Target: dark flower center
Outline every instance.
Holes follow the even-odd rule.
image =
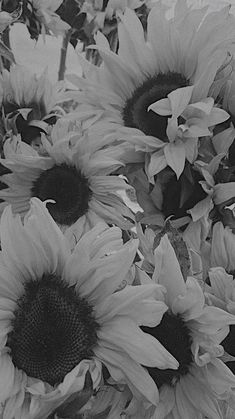
[[[91,192],[87,178],[78,170],[73,166],[69,166],[66,164],[52,166],[52,168],[44,171],[34,183],[31,192],[32,196],[37,197],[43,201],[49,199],[53,199],[56,203],[48,203],[47,207],[51,215],[57,223],[64,225],[71,225],[74,223],[83,215],[88,211],[88,206],[91,196]]]
[[[164,314],[161,323],[157,326],[152,328],[145,326],[141,327],[144,332],[153,336],[176,358],[179,363],[179,367],[177,370],[167,369],[160,369],[152,367],[146,367],[150,375],[159,389],[163,385],[174,385],[180,378],[188,373],[193,360],[191,349],[192,340],[190,332],[185,323],[179,315],[174,315],[169,311]]]
[[[148,107],[153,103],[161,99],[166,98],[169,93],[179,88],[185,87],[189,84],[185,77],[180,74],[172,72],[167,74],[158,74],[157,76],[149,78],[140,85],[126,102],[123,112],[124,126],[136,128],[142,131],[147,135],[154,136],[164,141],[167,141],[166,135],[167,121],[168,117],[159,115],[152,111],[148,111]]]
[[[24,295],[17,302],[17,308],[14,313],[15,317],[12,323],[12,331],[9,333],[7,345],[11,350],[12,361],[16,367],[22,370],[29,376],[34,377],[53,385],[62,382],[66,374],[74,368],[83,359],[90,359],[93,355],[93,349],[97,342],[97,335],[98,325],[93,317],[92,308],[85,300],[77,295],[73,287],[70,287],[59,278],[53,275],[45,275],[41,280],[37,281],[33,280],[26,283]]]

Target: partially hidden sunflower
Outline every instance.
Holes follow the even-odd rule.
[[[48,124],[54,123],[59,115],[63,114],[63,110],[59,105],[63,100],[64,86],[63,82],[58,82],[54,84],[49,80],[46,70],[38,77],[27,68],[18,64],[11,67],[9,71],[5,69],[2,72],[0,78],[0,101],[2,113],[3,124],[5,132],[12,130],[14,134],[21,134],[23,140],[29,144],[40,139],[40,132],[47,133]]]
[[[227,226],[224,226],[222,222],[217,222],[213,227],[211,234],[210,253],[209,263],[210,267],[223,267],[228,273],[235,274],[235,258],[234,254],[235,248],[235,236],[231,228]]]
[[[168,21],[165,15],[165,7],[160,0],[149,11],[146,37],[141,23],[133,11],[127,9],[119,25],[119,47],[117,55],[111,51],[107,39],[101,34],[97,35],[97,48],[103,60],[103,64],[99,68],[95,67],[88,73],[86,68],[84,72],[86,78],[82,81],[77,78],[78,87],[82,90],[77,94],[78,100],[92,108],[103,108],[109,112],[112,123],[105,126],[104,130],[110,130],[111,124],[117,140],[127,141],[136,148],[145,151],[145,169],[150,181],[154,184],[154,176],[169,165],[179,178],[187,160],[190,164],[196,159],[198,151],[198,139],[212,135],[213,127],[229,118],[229,114],[217,106],[215,102],[223,86],[227,81],[228,75],[220,72],[222,67],[231,65],[227,56],[231,56],[232,43],[235,33],[235,20],[228,8],[205,15],[206,8],[194,10],[189,8],[185,0],[180,0],[176,3],[174,17]]]
[[[235,314],[235,291],[234,270],[230,272],[226,271],[224,267],[220,266],[214,266],[213,268],[209,269],[208,274],[207,282],[205,286],[205,293],[207,300],[208,304],[214,305],[227,311],[230,313]],[[235,370],[235,351],[234,346],[235,330],[235,326],[231,324],[230,328],[229,333],[221,343],[225,350],[229,355],[228,359],[226,361],[227,365],[234,374]],[[229,243],[227,243],[228,252],[230,252]],[[221,249],[225,250],[224,244],[223,242]],[[224,259],[224,254],[221,259],[225,260]],[[228,253],[228,257],[228,259],[230,258]]]
[[[157,368],[146,368],[159,389],[160,401],[153,418],[158,419],[192,418],[199,419],[203,417],[220,419],[222,416],[218,400],[229,400],[232,396],[235,383],[235,377],[223,361],[223,351],[222,342],[229,332],[229,325],[235,325],[235,315],[212,305],[208,307],[201,287],[196,279],[190,276],[184,281],[179,264],[172,246],[165,234],[154,251],[155,261],[155,269],[151,280],[164,286],[166,290],[165,301],[168,307],[168,311],[164,313],[161,323],[156,327],[143,327],[143,330],[158,339],[179,362],[179,368],[174,371],[169,369],[161,371]]]
[[[12,204],[13,212],[23,215],[28,211],[31,197],[37,197],[43,201],[50,200],[47,204],[47,208],[54,219],[72,240],[77,239],[100,220],[116,225],[125,230],[132,228],[134,224],[134,213],[125,204],[119,193],[120,190],[125,190],[128,186],[125,180],[115,175],[109,176],[112,172],[121,166],[121,162],[116,158],[117,150],[111,148],[100,150],[88,136],[80,136],[79,131],[68,131],[62,139],[58,135],[58,129],[61,128],[62,134],[67,131],[60,124],[55,126],[50,138],[52,143],[44,135],[43,142],[47,156],[40,156],[35,149],[21,141],[17,136],[5,141],[4,148],[5,159],[1,159],[2,164],[12,172],[1,176],[1,181],[8,187],[0,192],[0,197],[3,201],[0,205],[1,211],[8,203]]]
[[[147,372],[140,364],[151,366],[156,364],[160,368],[178,368],[178,363],[156,339],[141,330],[140,325],[152,326],[158,324],[167,308],[166,304],[156,297],[162,295],[162,287],[155,284],[139,286],[123,285],[127,281],[138,244],[138,240],[133,240],[123,245],[119,227],[109,227],[104,223],[99,223],[79,241],[72,254],[67,240],[49,214],[44,204],[36,198],[32,198],[30,210],[22,222],[20,215],[13,215],[10,205],[5,210],[1,219],[0,290],[0,378],[1,417],[5,419],[22,418],[26,419],[44,418],[70,395],[82,391],[89,372],[92,389],[97,389],[101,381],[103,363],[113,379],[131,385],[137,393],[145,397],[152,403],[156,403],[158,399],[158,390],[151,385],[151,380]]]

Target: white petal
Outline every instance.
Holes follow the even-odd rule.
[[[221,267],[214,267],[216,268],[211,268],[208,272],[209,277],[212,290],[213,294],[223,301],[226,301],[226,288],[231,286],[233,283],[233,276],[226,273],[225,269]]]
[[[159,68],[156,68],[156,72],[161,72],[166,73],[169,71],[174,71],[178,60],[177,59],[178,50],[177,45],[178,38],[177,33],[174,28],[170,21],[166,20],[165,15],[165,11],[163,5],[158,1],[151,10],[148,16],[148,26],[147,30],[148,32],[147,37],[150,42],[156,57],[156,64]]]
[[[212,208],[213,206],[212,201],[210,196],[207,197],[201,201],[198,202],[192,209],[188,210],[188,214],[189,212],[194,222],[198,221],[201,217],[206,216],[207,216],[209,212]]]
[[[107,296],[113,293],[123,282],[128,277],[128,273],[134,259],[138,246],[138,240],[132,240],[123,245],[122,249],[110,255],[108,255],[101,259],[94,261],[94,263],[90,262],[90,270],[83,279],[83,283],[77,288],[80,295],[89,299],[92,304],[99,304]],[[120,266],[120,260],[122,263]]]
[[[154,153],[150,154],[150,161],[148,165],[147,164],[146,172],[149,178],[150,182],[151,182],[155,183],[153,178],[155,174],[159,173],[162,170],[167,166],[167,162],[163,151],[161,150]]]
[[[41,244],[41,248],[43,248],[49,267],[49,272],[53,273],[57,272],[61,275],[67,258],[70,256],[70,247],[68,242],[55,222],[49,213],[46,207],[40,200],[36,198],[31,198],[31,209],[26,216],[24,221],[24,225],[25,229],[32,238],[36,241]]]
[[[153,60],[152,56],[152,52],[148,44],[146,44],[143,27],[140,21],[137,17],[136,13],[131,10],[127,8],[124,15],[120,17],[122,22],[118,26],[118,30],[119,44],[118,55],[132,67],[135,71],[138,69],[140,73],[138,78],[138,74],[136,79],[140,79],[142,71],[144,77],[147,77],[147,72],[151,70]]]
[[[214,107],[211,112],[209,116],[207,117],[207,121],[208,127],[219,124],[227,120],[230,116],[225,110]]]
[[[7,207],[2,216],[1,223],[1,231],[2,253],[4,261],[8,270],[20,281],[34,279],[41,277],[44,272],[48,270],[47,261],[44,257],[44,251],[40,252],[41,246],[36,244],[34,240],[29,236],[23,227],[19,216],[13,216],[10,207]]]
[[[211,361],[207,366],[206,375],[212,387],[217,394],[222,394],[226,391],[230,391],[235,385],[235,377],[231,370],[220,360],[220,359],[216,358],[211,360]]]
[[[171,103],[172,115],[177,118],[178,117],[182,114],[184,110],[190,101],[193,92],[194,86],[186,86],[188,87],[179,88],[175,90],[173,90],[169,95],[168,93],[168,97]]]
[[[195,318],[199,317],[202,313],[205,302],[204,296],[201,288],[196,279],[189,277],[186,282],[186,294],[178,296],[174,301],[172,305],[172,312],[175,314],[181,314],[185,321],[188,321]]]
[[[132,286],[127,286],[122,290],[111,295],[104,300],[98,307],[96,305],[96,319],[103,322],[109,320],[117,315],[121,315],[128,316],[134,320],[139,325],[144,325],[153,327],[159,324],[165,311],[169,308],[161,301],[156,301],[159,295],[162,297],[162,288],[154,284],[148,284],[150,285]]]
[[[152,279],[161,285],[165,287],[167,291],[166,298],[166,303],[171,307],[176,297],[180,295],[185,295],[186,291],[186,288],[182,273],[176,256],[173,248],[166,233],[162,238],[158,247],[154,250],[155,262],[155,268],[154,273]]]
[[[214,201],[216,205],[218,205],[226,201],[235,196],[235,182],[230,182],[226,183],[219,183],[215,185],[214,190]]]
[[[156,385],[148,373],[140,364],[135,362],[128,354],[125,354],[120,351],[114,350],[100,346],[102,347],[94,348],[95,355],[105,364],[109,371],[112,377],[115,381],[120,382],[127,381],[132,388],[136,388],[138,391],[138,397],[140,393],[145,396],[150,402],[156,405],[158,401],[158,390]]]
[[[221,330],[219,329],[225,328],[229,325],[235,324],[235,315],[233,315],[219,308],[211,306],[205,306],[203,310],[203,313],[196,319],[198,323],[198,328],[201,332],[209,334],[215,334]]]
[[[149,111],[151,110],[159,115],[166,116],[172,115],[173,112],[172,111],[170,102],[168,98],[163,98],[165,99],[161,99],[153,103],[149,106],[147,110]]]
[[[5,402],[7,398],[11,397],[13,391],[15,379],[15,368],[13,364],[9,355],[7,354],[2,354],[0,357],[0,400],[1,402]]]
[[[227,270],[229,263],[229,259],[227,251],[226,244],[227,238],[226,240],[225,230],[223,225],[222,222],[217,222],[214,226],[212,231],[211,252],[211,266],[219,266],[223,267]],[[235,239],[234,241],[234,251],[235,249]],[[235,260],[234,262],[234,269],[235,267]],[[231,238],[233,239],[232,235]]]
[[[187,417],[189,418],[193,418],[193,417],[197,418],[198,414],[198,410],[191,404],[187,397],[187,394],[184,393],[183,388],[180,384],[180,381],[178,385],[176,385],[175,393],[176,405],[173,410],[173,413],[175,413],[175,407],[177,407],[179,418]]]
[[[220,414],[219,409],[216,398],[207,390],[206,383],[204,384],[199,380],[191,374],[187,374],[187,375],[183,377],[181,384],[184,391],[187,396],[188,400],[192,403],[197,412],[201,412],[205,415],[214,419],[222,419]]]
[[[167,145],[164,149],[165,156],[167,163],[172,169],[176,174],[177,178],[178,179],[183,171],[184,170],[185,162],[185,149],[183,144],[182,141],[177,141],[176,143],[172,143],[168,144]]]
[[[232,127],[230,127],[219,133],[214,136],[213,135],[212,141],[213,145],[215,148],[217,154],[223,153],[227,154],[229,148],[233,142],[235,135],[234,128]]]
[[[72,285],[76,284],[76,289],[80,295],[88,298],[92,304],[97,304],[117,289],[127,275],[134,258],[138,245],[138,240],[129,241],[124,246],[121,237],[121,230],[116,227],[110,228],[104,223],[100,223],[90,231],[86,233],[79,241],[75,247],[73,253],[67,262],[64,270],[63,277]],[[122,264],[120,267],[120,260],[122,260]]]
[[[162,369],[168,368],[177,369],[179,364],[177,360],[167,351],[159,341],[149,334],[142,332],[140,328],[136,325],[134,321],[127,317],[121,317],[119,316],[103,325],[100,331],[98,331],[98,337],[104,342],[104,346],[114,350],[116,349],[120,351],[122,350],[126,352],[137,362],[143,365],[154,367]]]
[[[191,164],[196,160],[198,153],[198,139],[196,138],[187,138],[184,143],[185,152],[186,154],[186,158]]]

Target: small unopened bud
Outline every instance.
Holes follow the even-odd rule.
[[[156,234],[154,241],[153,248],[154,250],[159,245],[162,237],[167,234],[169,240],[174,250],[180,266],[182,274],[186,282],[187,277],[191,274],[191,259],[186,243],[183,238],[182,235],[176,228],[172,227],[170,220],[167,219],[163,228],[160,232]]]

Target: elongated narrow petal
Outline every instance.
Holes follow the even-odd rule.
[[[167,289],[167,304],[171,306],[174,302],[175,299],[179,296],[184,296],[186,292],[186,288],[182,273],[179,264],[172,246],[167,236],[168,235],[164,235],[160,242],[159,246],[155,250],[154,254],[155,258],[155,268],[153,276],[153,280],[162,285]]]

